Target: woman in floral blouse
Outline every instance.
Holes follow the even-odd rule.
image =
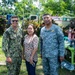
[[[39,39],[35,33],[35,29],[33,24],[29,24],[29,25],[27,29],[27,33],[24,38],[24,42],[23,55],[24,59],[25,57],[26,62],[26,66],[28,73],[28,75],[37,75],[35,73],[36,65],[38,57],[37,55],[38,45]]]

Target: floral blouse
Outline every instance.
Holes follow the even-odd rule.
[[[29,63],[30,57],[31,55],[33,50],[36,48],[38,48],[39,39],[35,33],[32,37],[29,37],[29,35],[25,35],[24,40],[24,52],[26,61],[28,61]],[[34,61],[37,61],[38,56],[37,58],[37,52],[36,52],[33,58]]]

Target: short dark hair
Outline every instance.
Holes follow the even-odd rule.
[[[13,18],[17,18],[19,17],[15,15],[10,18],[12,19]]]
[[[51,15],[47,13],[42,15],[44,16],[48,15],[51,16]]]

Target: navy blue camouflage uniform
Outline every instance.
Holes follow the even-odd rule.
[[[60,27],[56,25],[52,24],[52,25],[48,31],[46,28],[47,27],[43,27],[41,30],[40,36],[41,40],[40,39],[41,44],[40,42],[41,47],[40,50],[41,48],[42,59],[43,65],[44,75],[58,75],[58,55],[59,57],[62,56],[64,57],[65,50],[64,47],[64,36],[62,31]]]

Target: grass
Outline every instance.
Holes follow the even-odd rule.
[[[2,50],[2,36],[0,36],[0,62],[5,62],[5,58],[6,59],[4,54]],[[41,62],[41,58],[38,58],[39,62],[37,64],[37,72],[36,70],[37,75],[43,75],[42,67]],[[25,61],[23,59],[21,67],[20,75],[27,75],[27,71],[25,65]],[[7,69],[5,65],[3,66],[4,65],[1,66],[0,64],[0,75],[6,75],[7,73]]]
[[[0,61],[4,61],[5,59],[4,52],[3,54],[2,47],[2,36],[0,36]]]
[[[36,70],[36,75],[45,75],[43,74],[42,61],[40,57],[38,52],[38,56],[39,56],[37,65]],[[75,70],[71,72],[65,69],[59,69],[59,75],[75,75]],[[2,50],[2,36],[0,36],[0,62],[2,61],[6,61],[4,60],[6,59]],[[26,69],[24,59],[22,62],[21,68],[20,75],[27,75],[27,70]],[[0,64],[0,75],[6,75],[7,74],[7,70],[6,66],[1,66]]]

